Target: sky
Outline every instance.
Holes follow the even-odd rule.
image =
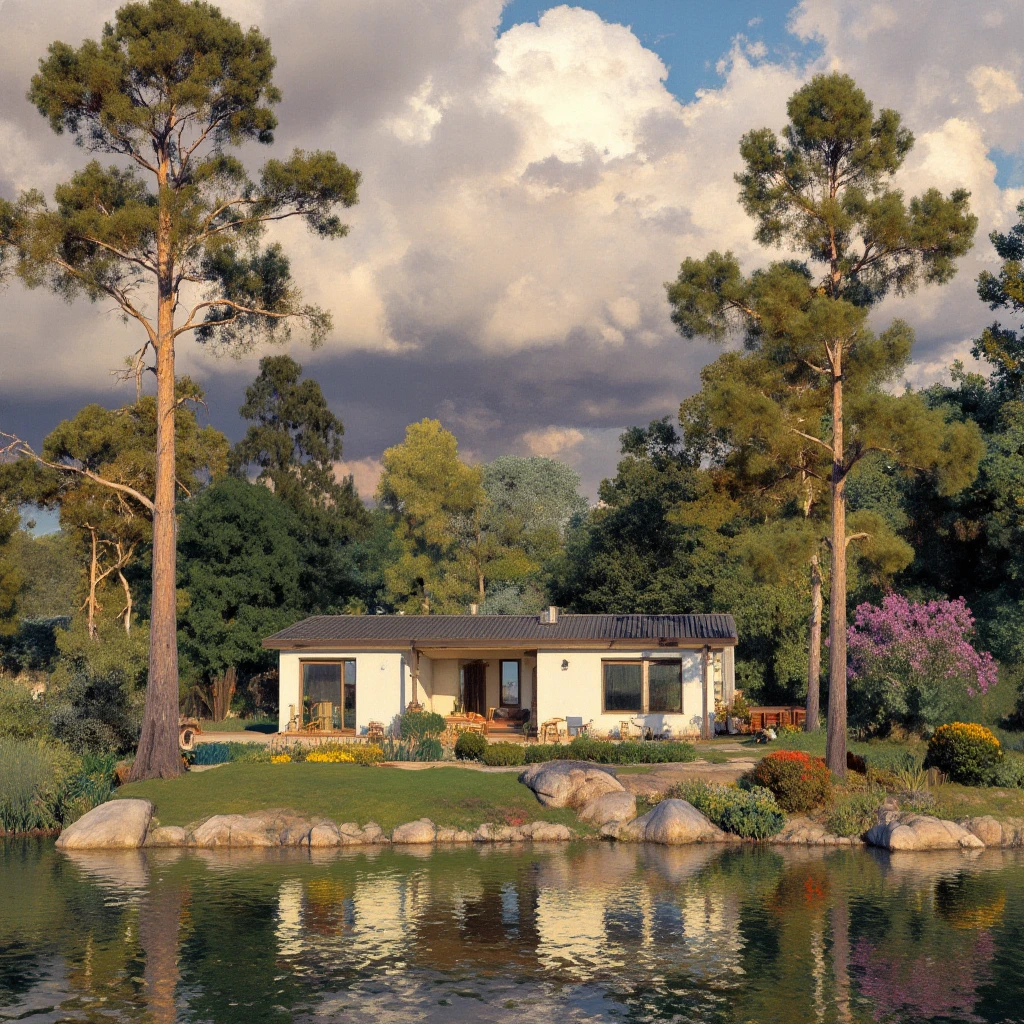
[[[952,284],[886,302],[873,314],[879,327],[902,315],[918,333],[908,379],[917,386],[942,378],[955,358],[969,359],[971,341],[993,317],[974,292],[977,273],[996,264],[987,233],[1011,226],[1024,193],[1024,30],[1019,0],[804,0],[800,4],[729,0],[600,0],[575,7],[530,0],[221,0],[224,12],[270,36],[283,96],[274,148],[248,146],[241,155],[253,167],[296,146],[331,149],[363,175],[359,205],[346,213],[351,234],[340,242],[319,241],[294,224],[278,231],[306,297],[332,310],[336,327],[315,353],[295,342],[290,351],[319,382],[346,427],[344,465],[366,499],[374,492],[382,451],[401,440],[407,423],[434,416],[457,435],[464,458],[481,462],[505,453],[559,457],[579,469],[589,497],[616,468],[619,435],[626,427],[677,414],[680,401],[698,389],[700,368],[716,356],[712,345],[680,338],[670,324],[664,289],[684,258],[731,248],[748,270],[779,256],[754,244],[752,226],[737,202],[738,139],[750,128],[784,125],[786,99],[815,73],[837,69],[852,74],[876,106],[899,109],[917,140],[897,182],[909,196],[930,187],[970,189],[979,224],[977,243]],[[0,296],[0,427],[38,444],[49,429],[89,401],[118,406],[134,395],[111,374],[137,345],[136,333],[102,303],[72,305],[14,282]],[[48,193],[88,158],[65,137],[56,137],[23,96],[48,42],[96,37],[117,5],[101,0],[0,0],[0,196],[37,186]],[[236,412],[261,353],[221,357],[187,340],[179,343],[178,368],[206,387],[210,421],[236,440],[245,429]]]

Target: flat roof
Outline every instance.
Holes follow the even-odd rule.
[[[375,645],[400,648],[418,646],[555,646],[566,644],[598,645],[602,644],[699,645],[710,642],[729,645],[737,643],[737,630],[732,614],[667,615],[631,614],[576,614],[559,612],[556,623],[546,623],[538,615],[338,615],[309,617],[263,640],[263,648],[284,650],[293,649],[339,648],[348,644],[360,647]]]

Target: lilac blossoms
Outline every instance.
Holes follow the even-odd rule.
[[[963,598],[914,603],[899,595],[889,595],[879,607],[865,603],[856,608],[853,624],[848,628],[849,678],[855,680],[882,672],[894,683],[899,675],[912,675],[921,680],[960,682],[969,696],[984,693],[997,682],[997,666],[990,653],[977,651],[971,642],[974,632],[974,618]]]

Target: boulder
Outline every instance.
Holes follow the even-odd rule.
[[[498,825],[486,823],[479,826],[472,836],[473,842],[510,842],[521,841],[527,837],[521,828],[504,825]]]
[[[985,847],[983,841],[976,835],[954,822],[914,813],[894,812],[882,812],[879,822],[866,833],[865,839],[868,844],[886,849],[910,851],[961,849],[977,849]]]
[[[338,828],[333,822],[325,821],[313,826],[309,831],[308,841],[310,848],[324,848],[342,845],[342,839]]]
[[[578,812],[578,816],[581,821],[587,822],[600,826],[613,821],[629,821],[636,817],[636,800],[634,794],[624,791],[618,792],[608,792],[592,799],[582,806]]]
[[[960,825],[976,837],[987,847],[996,847],[1013,845],[1015,838],[1013,827],[1006,828],[992,816],[984,816],[968,818],[961,821]]]
[[[280,834],[272,834],[263,820],[236,814],[231,815],[216,815],[208,819],[196,828],[193,833],[193,841],[196,846],[203,848],[234,847],[271,847],[280,845]]]
[[[566,807],[577,808],[606,793],[621,792],[623,788],[610,769],[587,762],[571,761],[556,761],[530,765],[519,775],[519,780],[534,792],[541,804],[548,807]]]
[[[379,824],[371,821],[366,824],[362,829],[359,835],[359,841],[364,844],[381,844],[390,842],[388,838]]]
[[[395,828],[392,835],[392,844],[426,844],[435,842],[437,831],[431,819],[423,818],[418,820],[400,825]]]
[[[616,834],[618,838],[672,845],[680,845],[705,841],[721,841],[725,835],[686,800],[668,799],[662,801],[645,815],[619,827]]]
[[[180,847],[188,845],[188,834],[185,828],[178,826],[158,826],[148,831],[145,841],[145,847]]]
[[[153,812],[153,806],[150,801],[142,799],[115,799],[95,807],[62,832],[56,843],[57,849],[76,850],[99,849],[136,849],[143,846]]]
[[[437,830],[436,841],[439,843],[468,843],[473,841],[473,834],[465,830],[450,828],[442,828]]]
[[[572,831],[565,825],[551,822],[537,821],[521,827],[520,831],[527,837],[535,842],[562,841],[570,841],[573,837]]]
[[[313,826],[308,822],[296,822],[285,827],[279,834],[279,841],[282,846],[302,846],[309,845],[310,836]]]

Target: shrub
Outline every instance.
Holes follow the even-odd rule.
[[[525,761],[525,749],[523,745],[506,742],[499,742],[492,744],[488,744],[482,753],[481,759],[487,766],[504,766],[523,765]]]
[[[487,740],[482,734],[472,731],[465,731],[459,734],[455,744],[455,756],[461,760],[480,760],[483,751],[487,746]]]
[[[804,812],[830,803],[832,799],[832,778],[824,760],[799,751],[780,750],[766,755],[743,779],[748,786],[763,786],[773,793],[779,805],[788,812]]]
[[[568,744],[537,744],[526,747],[526,763],[535,763],[552,760],[580,760],[606,764],[624,764],[690,762],[696,759],[697,753],[692,744],[675,741],[628,741],[617,743],[577,736]]]
[[[34,699],[28,687],[17,681],[0,679],[0,735],[17,739],[43,738],[49,733],[49,722],[44,699]]]
[[[84,764],[82,759],[62,745],[33,740],[0,738],[0,832],[26,832],[36,830],[55,830],[70,822],[109,796],[112,773],[113,759],[109,762],[110,773],[105,762]]]
[[[417,741],[425,737],[438,737],[444,732],[446,725],[444,717],[437,713],[422,711],[405,712],[400,717],[400,735],[403,740]]]
[[[192,754],[191,761],[193,765],[205,766],[218,765],[232,761],[231,751],[229,745],[223,742],[198,744]]]
[[[761,787],[744,790],[695,780],[678,784],[669,791],[668,796],[686,800],[718,826],[728,832],[745,837],[763,839],[775,835],[784,827],[785,817],[771,792]]]
[[[126,754],[137,747],[144,701],[144,692],[131,688],[124,673],[115,668],[102,674],[80,671],[63,678],[46,697],[50,715],[50,726],[53,736],[79,752],[112,750]]]
[[[829,811],[824,823],[828,832],[834,835],[847,837],[860,836],[877,822],[877,812],[882,796],[878,791],[869,791],[850,795],[839,800]]]
[[[1008,753],[995,768],[993,780],[993,785],[1004,788],[1024,788],[1024,757]]]
[[[270,760],[270,764],[278,764],[291,763],[292,759],[291,755],[284,753],[271,755]]]
[[[938,727],[929,742],[925,766],[938,768],[954,781],[967,785],[989,785],[993,781],[997,767],[1003,761],[1003,753],[998,739],[985,727],[975,723],[956,722]]]

